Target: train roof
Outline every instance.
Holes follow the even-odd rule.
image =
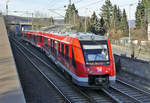
[[[52,31],[50,32],[45,32],[45,30],[44,33],[49,33],[54,35],[67,36],[75,38],[78,38],[80,42],[81,41],[91,41],[95,40],[96,41],[103,40],[107,40],[107,37],[98,35],[91,33],[83,33],[79,32],[75,33],[69,32],[61,33],[63,32],[57,32],[57,33]],[[43,31],[31,31],[34,32],[43,32]]]
[[[106,40],[108,39],[104,36],[97,35],[92,33],[73,33],[69,32],[63,33],[57,33],[49,32],[52,34],[56,35],[67,36],[75,38],[77,38],[81,41],[85,41],[94,40],[98,41],[99,40]]]
[[[75,37],[76,37],[81,41],[85,41],[89,40],[87,41],[92,40],[97,40],[95,41],[100,40],[106,40],[108,39],[104,36],[97,35],[92,33],[79,33],[81,34],[76,34]]]

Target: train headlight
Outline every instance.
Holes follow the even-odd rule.
[[[95,72],[91,69],[93,68],[89,68],[86,70],[90,73],[94,73]]]
[[[87,70],[88,72],[91,71],[91,68],[88,68]]]

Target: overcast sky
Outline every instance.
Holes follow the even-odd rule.
[[[44,16],[50,16],[59,18],[65,15],[65,9],[67,9],[63,7],[66,5],[68,5],[69,1],[70,0],[9,0],[8,4],[9,6],[9,14],[17,15],[22,16],[31,16],[31,14],[16,13],[11,12],[14,11],[25,11],[34,12],[38,11],[42,12]],[[97,15],[101,13],[100,9],[104,3],[106,1],[104,0],[72,0],[72,3],[75,3],[75,5],[78,10],[80,16],[91,16],[94,10],[95,11]],[[114,6],[114,4],[115,4],[119,6],[122,11],[125,8],[129,19],[129,12],[131,16],[130,18],[133,19],[135,19],[135,15],[136,7],[138,3],[139,0],[110,0]],[[5,7],[6,3],[7,0],[0,0],[0,11],[4,12],[6,11]],[[133,5],[129,7],[130,4],[134,4]],[[54,12],[50,11],[53,10]],[[52,10],[47,10],[50,9]],[[130,11],[129,9],[130,7]],[[60,15],[58,15],[59,13]],[[62,16],[60,16],[61,14]]]

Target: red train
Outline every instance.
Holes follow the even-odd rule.
[[[48,33],[42,32],[26,31],[22,31],[22,35],[25,40],[40,48],[46,52],[46,53],[52,60],[56,64],[65,72],[70,75],[71,78],[74,83],[80,86],[90,87],[101,86],[109,85],[110,82],[114,82],[116,80],[116,76],[114,60],[112,53],[111,46],[109,39],[103,36],[99,36],[94,34],[68,34],[70,33],[62,34]]]

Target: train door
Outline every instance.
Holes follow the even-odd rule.
[[[74,51],[73,46],[71,48],[71,53],[70,66],[70,71],[74,73],[75,73],[76,69],[77,71],[76,67],[76,63]]]
[[[57,55],[59,58],[60,54],[60,42],[58,40],[58,46]]]
[[[48,51],[48,39],[49,38],[45,37],[43,39],[44,48]]]
[[[57,41],[54,41],[54,54],[57,56],[58,55],[57,50],[58,45],[57,47],[58,44]]]
[[[50,54],[50,39],[48,39],[48,51]]]
[[[66,60],[65,64],[68,69],[69,67],[69,45],[65,44],[65,62]]]
[[[25,34],[27,35],[27,38],[25,39],[30,40],[30,33]]]
[[[37,35],[33,34],[33,43],[37,44],[36,43],[36,36]]]
[[[57,57],[58,61],[61,61],[61,44],[58,40],[58,44]]]

